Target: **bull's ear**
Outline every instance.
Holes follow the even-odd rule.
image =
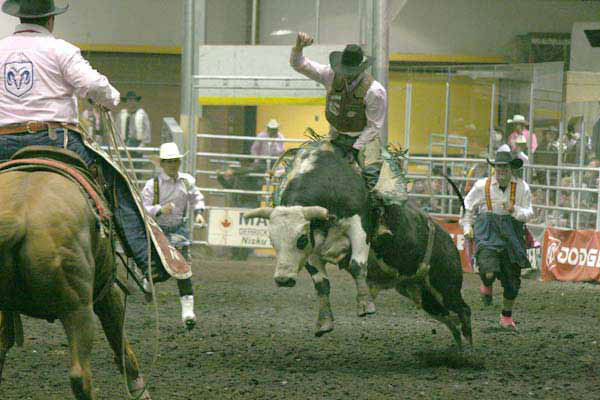
[[[247,218],[256,218],[254,217],[269,219],[271,215],[274,210],[274,208],[270,207],[264,207],[260,208],[254,209],[244,213],[244,217]]]
[[[303,207],[302,210],[304,217],[308,220],[318,219],[323,220],[327,220],[328,218],[328,211],[326,208],[318,206],[312,206],[308,207]]]

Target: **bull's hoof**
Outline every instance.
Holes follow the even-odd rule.
[[[328,320],[317,324],[317,330],[315,333],[315,337],[320,337],[327,333],[331,332],[334,328],[334,324],[332,320]]]
[[[368,315],[372,315],[376,313],[376,308],[374,303],[370,301],[367,301],[363,302],[359,302],[358,307],[357,313],[358,317],[364,317]]]
[[[141,376],[129,383],[129,391],[132,399],[151,400],[151,397],[149,393],[145,388],[145,384],[144,380]]]

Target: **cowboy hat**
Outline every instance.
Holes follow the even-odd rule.
[[[362,48],[356,44],[350,44],[345,47],[344,52],[337,51],[331,52],[329,56],[330,65],[334,72],[344,75],[351,76],[360,74],[362,72],[371,65],[373,61],[373,57],[364,57]]]
[[[159,154],[159,158],[162,160],[176,159],[180,159],[184,157],[187,153],[181,154],[176,143],[172,142],[164,143],[160,146]]]
[[[134,100],[139,102],[140,101],[142,97],[137,95],[134,91],[128,91],[126,95],[121,97],[121,101],[126,102],[129,100]]]
[[[266,126],[270,129],[277,129],[279,126],[279,124],[277,120],[275,119],[271,119]]]
[[[497,165],[510,165],[514,169],[520,169],[523,165],[523,161],[519,158],[514,158],[511,152],[507,151],[496,151],[496,157],[494,161],[492,161],[486,157],[487,163],[494,167]]]
[[[58,15],[66,12],[69,7],[68,4],[63,7],[56,7],[53,0],[6,0],[2,6],[2,11],[7,14],[15,17],[24,18],[41,18],[53,15]]]
[[[526,126],[530,125],[528,123],[528,122],[523,115],[519,115],[517,114],[513,116],[513,118],[508,120],[507,122],[510,124],[522,124]]]

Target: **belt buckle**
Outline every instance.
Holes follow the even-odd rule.
[[[33,128],[33,125],[37,123],[36,121],[28,121],[26,124],[26,129],[28,133],[35,133],[38,131]]]

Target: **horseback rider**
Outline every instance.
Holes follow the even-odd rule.
[[[101,106],[113,109],[119,104],[120,94],[109,82],[107,78],[93,69],[81,55],[80,50],[66,41],[55,38],[52,33],[55,25],[55,16],[67,12],[68,6],[56,7],[53,0],[5,0],[1,8],[4,13],[21,19],[12,35],[0,40],[0,141],[0,160],[7,160],[21,148],[32,145],[41,145],[59,147],[75,152],[91,169],[96,169],[104,185],[105,193],[114,194],[115,200],[108,196],[112,206],[115,225],[126,252],[131,256],[142,271],[151,270],[159,281],[169,274],[179,279],[189,278],[191,274],[190,266],[176,250],[169,247],[167,240],[157,226],[144,220],[141,201],[137,192],[133,191],[126,177],[99,148],[79,125],[77,96],[88,98]]]
[[[385,121],[387,109],[387,90],[366,71],[373,61],[372,57],[364,57],[362,49],[358,44],[348,44],[343,52],[335,51],[329,55],[330,65],[324,65],[311,60],[303,55],[303,48],[313,44],[313,37],[300,31],[297,36],[295,45],[291,51],[290,64],[295,70],[311,79],[324,85],[327,91],[326,108],[326,118],[330,125],[329,140],[347,156],[358,163],[369,188],[381,199],[394,202],[406,195],[399,188],[392,174],[387,172],[387,163],[382,167],[380,133]]]
[[[158,176],[147,181],[142,191],[143,202],[147,212],[154,217],[164,233],[168,235],[170,243],[181,251],[185,258],[190,261],[189,247],[191,243],[191,237],[186,217],[190,208],[194,211],[196,223],[203,224],[204,220],[202,214],[204,207],[204,197],[195,184],[195,179],[192,175],[180,172],[181,160],[185,155],[180,153],[176,143],[170,142],[161,145],[159,155],[162,172]],[[177,280],[182,308],[182,320],[186,326],[194,323],[196,319],[193,308],[194,301],[191,278]],[[149,281],[145,280],[144,285],[148,286]]]

